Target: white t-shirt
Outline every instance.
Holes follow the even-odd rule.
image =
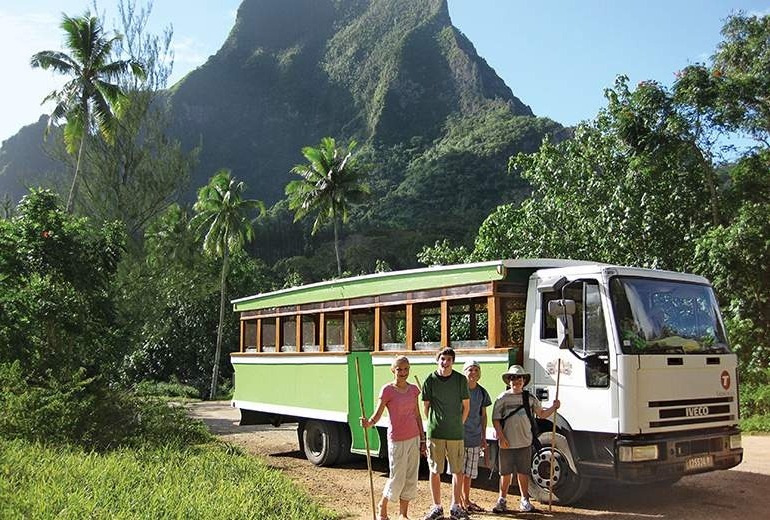
[[[523,393],[516,394],[507,390],[500,394],[497,398],[494,404],[492,416],[492,420],[501,420],[519,407],[517,412],[508,418],[503,425],[503,432],[509,444],[509,448],[522,448],[530,446],[532,442],[531,424],[522,405],[523,403]],[[540,402],[531,394],[529,395],[530,407],[534,421],[536,418],[536,414],[541,408]]]

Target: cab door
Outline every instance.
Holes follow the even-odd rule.
[[[541,402],[543,406],[550,406],[556,394],[557,371],[560,365],[559,398],[561,402],[560,416],[567,421],[573,430],[611,432],[617,432],[617,407],[611,391],[611,366],[613,362],[610,345],[608,340],[607,301],[598,280],[572,280],[564,289],[563,297],[575,301],[576,310],[573,316],[574,336],[574,353],[557,347],[557,321],[547,313],[548,301],[562,298],[562,291],[539,293],[537,318],[539,330],[533,330],[530,366],[533,378],[530,390]]]

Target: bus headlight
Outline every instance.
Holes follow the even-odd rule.
[[[637,462],[655,460],[659,459],[659,454],[658,445],[644,445],[640,446],[619,446],[619,460],[622,462]]]
[[[736,435],[731,435],[729,439],[730,443],[730,448],[731,450],[738,449],[742,447],[742,442],[741,435],[739,434],[734,434]]]

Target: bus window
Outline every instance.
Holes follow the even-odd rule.
[[[319,315],[301,315],[302,337],[302,343],[301,350],[304,352],[319,352],[320,350],[318,331],[318,327]]]
[[[589,352],[607,352],[609,348],[604,316],[600,295],[599,286],[595,283],[586,283],[584,286],[584,302],[585,300],[584,325],[585,336],[584,343],[584,351]]]
[[[564,290],[564,297],[575,301],[576,311],[573,320],[575,336],[575,349],[588,353],[597,352],[607,352],[608,344],[604,315],[602,308],[598,283],[594,281],[571,282]],[[547,341],[555,343],[557,336],[555,319],[544,311],[542,315],[541,338]],[[542,309],[547,309],[549,301],[561,298],[561,294],[557,292],[543,293]]]
[[[296,316],[282,316],[281,319],[282,334],[281,335],[282,343],[280,348],[281,352],[297,352],[296,338],[297,334],[296,323]]]
[[[262,332],[261,344],[263,352],[276,352],[276,324],[274,318],[262,319],[261,333]]]
[[[352,311],[350,316],[351,324],[351,351],[372,351],[374,343],[374,313],[372,309],[362,310]]]
[[[575,335],[575,351],[583,351],[579,356],[585,360],[586,383],[588,387],[609,387],[609,371],[608,340],[606,332],[606,325],[600,295],[599,286],[596,281],[571,282],[564,290],[564,297],[575,301],[576,311],[573,320]],[[542,312],[543,320],[541,331],[541,336],[544,340],[555,343],[557,336],[555,319],[546,312]],[[546,309],[549,301],[561,298],[561,294],[557,292],[543,294],[542,309]]]
[[[450,346],[457,348],[486,348],[488,343],[488,318],[486,297],[469,300],[462,300],[449,303],[450,323]]]
[[[244,329],[243,344],[243,352],[257,352],[257,320],[249,320],[243,322]]]
[[[345,351],[344,332],[344,317],[343,313],[329,313],[325,315],[325,350],[332,352],[341,352]]]
[[[381,332],[382,350],[387,351],[393,351],[406,350],[406,311],[405,306],[395,306],[391,307],[385,307],[381,308],[381,327],[380,325]]]
[[[518,348],[520,352],[523,351],[524,341],[524,335],[526,312],[526,301],[525,297],[518,298],[504,297],[501,300],[502,332],[502,345],[509,348],[514,347]]]
[[[564,288],[564,298],[575,301],[576,309],[573,319],[575,350],[582,350],[583,346],[583,321],[581,317],[583,312],[583,282],[572,282]],[[556,344],[557,338],[557,327],[555,318],[547,312],[549,301],[561,299],[562,295],[560,291],[543,293],[542,299],[541,330],[541,339]]]
[[[416,335],[415,350],[437,350],[441,348],[441,306],[437,303],[428,303],[414,306],[415,317]]]

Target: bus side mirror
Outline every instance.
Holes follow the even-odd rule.
[[[552,300],[548,302],[548,314],[556,319],[557,327],[557,335],[558,347],[561,349],[572,349],[574,346],[574,331],[573,318],[576,308],[575,301],[567,299],[561,299],[557,300]]]

